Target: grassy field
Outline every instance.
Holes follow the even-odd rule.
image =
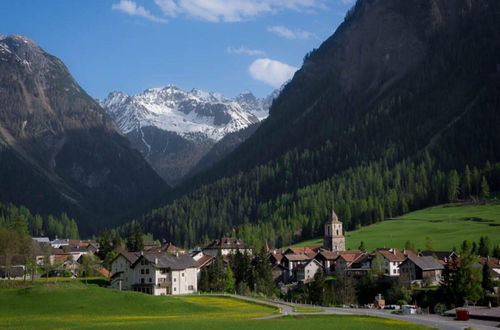
[[[408,239],[418,248],[425,249],[427,236],[431,241],[434,250],[450,250],[454,247],[459,247],[464,239],[479,241],[480,236],[487,235],[494,244],[500,244],[500,203],[491,203],[483,205],[445,205],[419,210],[394,219],[385,221],[350,232],[346,232],[346,248],[351,249],[357,249],[362,240],[368,249],[388,247],[403,248]],[[322,245],[322,239],[315,239],[299,243],[293,246]]]
[[[284,330],[303,329],[346,329],[428,329],[421,326],[398,321],[362,316],[327,316],[321,315],[289,317],[265,320],[254,320],[256,318],[277,313],[276,308],[225,297],[203,296],[157,297],[131,292],[122,292],[102,288],[92,284],[86,285],[77,281],[63,281],[46,283],[42,281],[30,286],[19,283],[15,288],[0,282],[0,329],[92,329],[117,328],[144,329],[237,329],[241,330],[260,329]]]
[[[303,306],[297,306],[295,307],[294,308],[294,312],[301,313],[318,313],[323,311],[323,309],[319,308]]]

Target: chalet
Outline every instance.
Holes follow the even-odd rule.
[[[340,254],[337,252],[329,251],[325,250],[321,250],[315,257],[316,260],[321,263],[324,271],[326,275],[333,275],[335,270],[335,263]]]
[[[253,250],[251,246],[248,245],[238,238],[232,238],[223,238],[217,239],[212,242],[203,249],[203,253],[211,255],[214,257],[218,254],[219,250],[224,257],[230,254],[234,254],[238,249],[242,253],[252,254]]]
[[[335,261],[334,272],[337,275],[345,275],[348,273],[352,266],[354,262],[364,256],[364,253],[363,253],[359,251],[347,251],[343,252],[340,252],[338,257]]]
[[[409,257],[417,258],[417,255],[413,251],[409,250],[387,249],[376,249],[374,252],[374,258],[378,254],[382,256],[384,260],[384,266],[385,274],[392,277],[396,277],[400,275],[399,265]]]
[[[406,284],[416,283],[430,285],[436,285],[440,283],[442,274],[444,267],[438,260],[433,257],[429,256],[419,257],[408,256],[399,266],[401,276],[401,280]]]
[[[453,259],[454,260],[458,259],[459,256],[453,251],[441,251],[423,250],[425,251],[420,251],[418,254],[419,257],[430,256],[431,256],[438,260],[441,264],[445,265],[448,261]]]
[[[321,269],[323,268],[321,264],[316,259],[312,259],[307,262],[307,263],[299,265],[296,270],[296,280],[299,282],[307,282],[313,279],[315,274]]]
[[[113,260],[112,265],[111,287],[118,289],[131,290],[156,295],[173,295],[193,293],[197,291],[197,270],[198,264],[192,257],[187,254],[173,255],[165,252],[159,253],[133,253],[123,252]]]

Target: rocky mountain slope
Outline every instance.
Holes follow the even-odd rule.
[[[99,227],[115,223],[140,211],[164,197],[168,187],[120,132],[112,120],[94,99],[88,96],[72,77],[63,63],[57,58],[49,54],[29,39],[22,36],[8,36],[0,35],[0,200],[29,207],[33,211],[45,214],[66,212],[77,219],[83,233],[87,233]]]
[[[493,187],[500,187],[500,173],[496,163],[500,161],[500,61],[500,2],[493,0],[472,1],[468,0],[358,0],[336,32],[317,49],[306,55],[303,65],[273,103],[269,116],[252,135],[223,160],[174,191],[175,200],[142,218],[145,229],[154,232],[170,227],[169,237],[194,244],[205,235],[215,238],[236,227],[244,238],[274,242],[278,245],[285,245],[298,238],[303,239],[319,234],[335,197],[336,210],[348,229],[382,220],[413,209],[453,200],[458,188],[452,183],[468,181],[466,166],[474,173],[476,188],[483,177]],[[178,232],[175,227],[188,222],[193,228],[189,234]],[[182,212],[187,207],[195,211],[189,214]]]
[[[258,99],[250,92],[242,93],[232,100],[216,93],[209,93],[196,89],[188,92],[171,85],[164,88],[155,88],[149,89],[138,95],[131,96],[120,92],[111,92],[101,104],[115,121],[121,130],[129,139],[134,147],[140,151],[156,170],[167,182],[175,184],[195,166],[202,157],[206,155],[213,146],[227,134],[236,132],[259,122],[267,117],[270,104],[275,94],[265,99]]]

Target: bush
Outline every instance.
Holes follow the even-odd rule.
[[[446,305],[442,303],[439,303],[434,306],[434,313],[437,314],[442,315],[447,311],[447,307]]]

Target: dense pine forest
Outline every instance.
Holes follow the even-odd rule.
[[[56,237],[62,238],[79,239],[79,234],[78,227],[74,219],[70,218],[64,213],[57,217],[50,215],[44,217],[38,214],[33,214],[25,207],[17,207],[11,204],[4,204],[0,203],[0,230],[15,232],[21,236],[27,236],[27,235],[35,237],[46,236],[52,239]]]
[[[379,2],[375,9],[369,1],[359,1],[334,35],[305,57],[303,66],[274,102],[269,117],[249,139],[213,168],[191,179],[173,193],[168,204],[145,215],[140,219],[145,231],[188,247],[218,236],[231,233],[255,244],[262,244],[265,240],[271,245],[279,246],[318,235],[330,209],[334,206],[348,230],[396,216],[411,210],[461,199],[481,199],[500,188],[500,137],[497,130],[500,125],[500,70],[496,61],[500,56],[500,26],[500,4],[496,1],[474,2],[460,1],[455,5],[442,1],[423,3],[415,15],[415,2]],[[403,16],[408,24],[393,20],[381,23],[375,18],[382,11]],[[381,24],[377,29],[371,29],[375,21]]]

